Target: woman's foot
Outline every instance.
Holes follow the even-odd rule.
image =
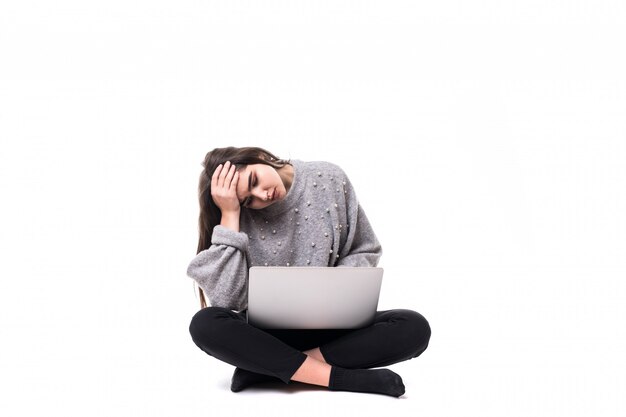
[[[265,382],[271,382],[282,381],[276,377],[257,373],[240,368],[237,367],[234,372],[231,381],[231,391],[238,392],[252,385]]]
[[[401,377],[392,371],[387,369],[348,369],[332,366],[329,385],[329,389],[335,391],[347,391],[358,392],[375,393],[398,397],[405,393],[405,387]]]

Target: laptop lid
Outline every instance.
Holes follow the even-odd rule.
[[[383,269],[378,267],[264,267],[254,266],[249,269],[248,303],[247,322],[259,328],[272,329],[349,329],[369,326],[373,321],[377,308],[382,281]]]

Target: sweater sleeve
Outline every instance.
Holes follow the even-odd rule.
[[[247,299],[248,263],[247,259],[248,237],[245,233],[239,232],[218,225],[214,228],[211,241],[212,245],[207,249],[198,253],[188,266],[187,275],[195,280],[202,289],[208,296],[210,305],[240,311],[247,307]]]
[[[365,267],[374,267],[378,265],[379,260],[382,255],[382,248],[373,230],[363,209],[359,203],[355,192],[347,176],[345,176],[346,204],[346,216],[348,228],[346,241],[341,251],[339,261],[336,266]]]

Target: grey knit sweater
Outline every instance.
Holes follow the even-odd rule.
[[[238,311],[247,308],[247,292],[248,270],[251,266],[350,266],[369,267],[376,266],[382,254],[382,248],[360,204],[348,178],[340,167],[328,162],[291,160],[294,170],[294,176],[291,188],[283,199],[260,210],[241,208],[239,233],[218,224],[214,229],[210,247],[196,255],[189,265],[187,275],[195,280],[208,296],[211,305]]]

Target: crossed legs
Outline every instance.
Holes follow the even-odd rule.
[[[300,330],[290,331],[263,331],[247,324],[243,314],[217,307],[208,307],[197,312],[190,325],[190,332],[196,345],[208,354],[248,372],[273,376],[288,384],[289,380],[329,387],[331,383],[333,368],[352,369],[379,367],[417,357],[426,349],[430,336],[430,328],[427,321],[417,312],[401,309],[377,312],[375,322],[370,326],[362,329],[324,332],[316,331],[309,333]],[[325,340],[317,341],[315,332],[325,336]]]

